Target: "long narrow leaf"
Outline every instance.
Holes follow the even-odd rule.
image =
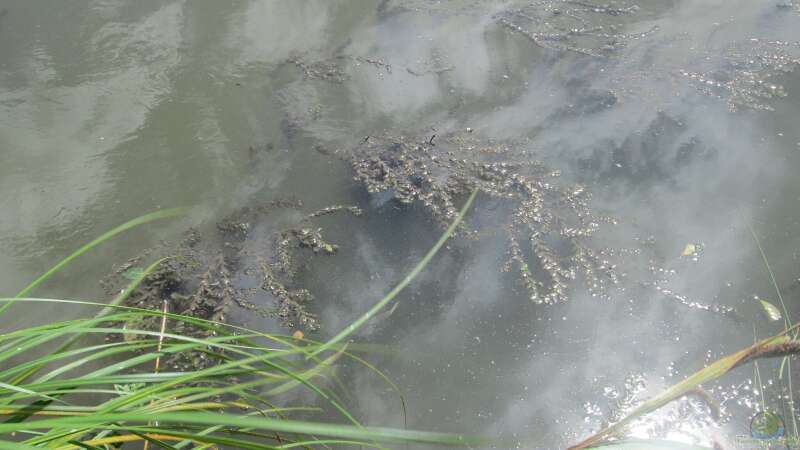
[[[111,424],[120,422],[145,423],[152,421],[168,424],[222,425],[239,428],[245,427],[249,428],[307,435],[311,434],[338,438],[372,440],[383,442],[412,442],[436,444],[455,444],[478,443],[482,440],[455,434],[368,427],[357,427],[348,425],[279,420],[275,419],[202,413],[157,413],[153,414],[131,413],[118,413],[114,414],[98,414],[90,416],[43,419],[26,423],[8,423],[0,424],[0,433],[9,433],[24,430],[41,430],[66,427],[116,428]]]
[[[189,209],[184,207],[180,207],[161,210],[147,214],[131,220],[110,230],[86,244],[65,258],[60,261],[50,269],[37,278],[16,294],[15,297],[19,298],[27,296],[30,292],[66,266],[72,261],[102,243],[123,232],[143,224],[157,220],[181,216],[186,214]],[[14,302],[8,302],[0,308],[0,315],[6,311]]]
[[[317,355],[343,340],[356,331],[373,317],[399,294],[428,264],[454,232],[463,219],[477,194],[478,190],[476,189],[471,194],[457,216],[437,242],[407,276],[397,285],[387,295],[361,316],[324,344],[309,354],[309,358]]]

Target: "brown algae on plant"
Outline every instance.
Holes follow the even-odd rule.
[[[260,206],[244,208],[215,224],[202,224],[187,230],[181,242],[146,251],[141,256],[128,261],[102,282],[109,294],[115,294],[145,259],[155,254],[166,254],[171,256],[148,276],[126,301],[126,306],[160,311],[163,300],[167,299],[169,312],[215,321],[224,322],[234,307],[279,320],[285,327],[312,333],[319,328],[318,318],[308,310],[308,305],[314,298],[310,291],[297,285],[297,276],[303,260],[318,255],[333,255],[339,247],[324,240],[321,228],[313,225],[317,218],[343,212],[360,216],[360,209],[350,206],[332,206],[304,215],[263,239],[251,237],[258,224],[268,221],[270,216],[281,210],[293,212],[295,217],[302,207],[301,202],[280,200]],[[201,353],[168,355],[163,362],[166,366],[176,368],[203,367],[208,359]],[[171,325],[170,332],[197,337],[209,337],[211,332],[199,326],[182,322]],[[122,324],[126,330],[158,331],[160,319],[156,316]],[[129,342],[146,336],[132,332],[121,337]],[[242,285],[243,278],[259,281],[257,287]],[[263,301],[264,296],[272,298],[272,303]]]
[[[609,285],[616,284],[617,278],[614,266],[589,246],[589,239],[604,221],[612,223],[611,219],[593,214],[589,207],[589,194],[583,187],[563,182],[559,173],[532,159],[528,153],[505,143],[482,142],[469,131],[413,138],[387,135],[380,137],[371,136],[351,151],[350,158],[356,180],[370,192],[387,194],[402,204],[418,202],[442,227],[451,222],[457,213],[457,200],[476,188],[492,202],[496,203],[492,223],[473,231],[467,231],[468,225],[462,225],[460,233],[474,239],[489,233],[504,233],[508,243],[508,260],[502,269],[506,271],[516,271],[531,300],[537,303],[554,303],[566,300],[571,283],[581,276],[592,294],[604,295]]]

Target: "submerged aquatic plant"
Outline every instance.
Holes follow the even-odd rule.
[[[162,259],[141,270],[126,270],[130,282],[109,304],[84,301],[22,298],[75,258],[118,233],[148,220],[137,219],[117,228],[71,254],[13,298],[0,298],[6,306],[14,302],[92,306],[101,310],[92,318],[57,322],[0,333],[0,363],[17,362],[12,366],[0,364],[0,414],[9,418],[0,425],[0,448],[105,448],[138,441],[161,448],[179,449],[190,445],[203,448],[218,445],[234,448],[265,449],[339,445],[385,448],[378,442],[411,442],[461,446],[475,440],[458,435],[365,427],[345,408],[336,391],[326,386],[337,379],[332,367],[339,358],[346,357],[361,363],[397,390],[396,386],[380,371],[333,340],[326,344],[238,327],[199,317],[208,313],[190,309],[194,315],[168,313],[172,299],[162,298],[163,308],[151,310],[119,305],[147,279],[158,275]],[[348,424],[301,421],[291,417],[300,413],[304,419],[325,411],[318,405],[287,406],[284,394],[294,389],[306,389],[337,412]],[[161,358],[189,353],[200,353],[213,363],[160,372]],[[465,208],[432,254],[440,248],[463,216]],[[161,324],[157,330],[140,328],[134,324],[145,324],[154,320]],[[407,278],[413,278],[427,263],[429,256]],[[188,329],[196,330],[190,335],[174,331]],[[323,359],[317,355],[327,350],[332,351]],[[147,219],[167,217],[162,214]]]
[[[747,40],[714,44],[714,35],[726,26],[718,23],[708,29],[700,42],[684,53],[680,65],[666,57],[663,61],[650,58],[651,52],[644,52],[648,74],[640,73],[629,68],[643,65],[639,51],[622,52],[637,41],[649,39],[653,45],[669,45],[675,41],[691,39],[688,33],[673,33],[667,26],[652,25],[652,6],[644,10],[632,1],[624,0],[610,3],[593,0],[537,0],[523,6],[502,11],[495,16],[499,24],[512,32],[523,35],[536,45],[545,49],[590,56],[604,64],[611,62],[606,72],[616,74],[609,85],[614,97],[625,92],[642,94],[641,89],[646,89],[648,94],[660,95],[644,85],[634,89],[640,77],[650,78],[652,73],[667,74],[682,82],[687,82],[702,94],[722,100],[732,112],[744,108],[756,110],[774,110],[771,100],[787,96],[786,88],[779,82],[780,76],[794,71],[800,64],[800,43],[767,37],[751,36]],[[798,9],[796,5],[783,5],[779,3],[775,7],[778,14]]]
[[[156,249],[156,253],[169,255],[169,259],[147,278],[126,300],[126,305],[146,309],[158,309],[164,297],[169,299],[175,312],[214,321],[225,321],[233,307],[242,308],[264,317],[275,317],[288,328],[316,331],[320,326],[317,317],[307,308],[315,296],[307,289],[298,285],[297,278],[305,259],[319,255],[334,255],[339,247],[325,240],[322,229],[314,224],[317,219],[342,212],[357,216],[362,212],[353,206],[334,205],[308,214],[301,214],[302,204],[296,201],[277,200],[256,207],[242,208],[210,227],[206,225],[188,229],[183,240],[177,244]],[[118,291],[130,271],[139,267],[145,254],[154,252],[150,250],[129,261],[103,281],[109,293]],[[264,224],[265,217],[277,215],[280,210],[290,216],[286,224],[264,233],[263,227],[254,233],[254,229]],[[202,364],[201,354],[188,358],[186,353],[168,358],[167,365],[181,367]],[[207,331],[192,328],[190,324],[180,324],[179,332],[200,337],[207,337]],[[150,320],[136,325],[152,331],[158,328],[158,320]]]
[[[559,179],[559,173],[532,159],[528,153],[504,144],[479,142],[469,130],[423,138],[399,136],[370,136],[349,155],[356,180],[372,193],[387,195],[402,204],[418,203],[440,224],[448,224],[457,214],[455,202],[476,188],[493,203],[492,223],[476,225],[477,231],[468,231],[472,225],[462,227],[461,234],[475,239],[489,233],[503,233],[508,239],[508,260],[501,270],[515,272],[535,303],[554,303],[566,300],[571,282],[581,276],[593,295],[605,295],[608,287],[618,281],[614,266],[588,245],[588,239],[602,224],[613,220],[592,213],[588,204],[590,196],[582,186],[565,183]]]
[[[636,3],[630,1],[618,2],[613,4],[588,1],[562,0],[538,0],[521,7],[507,10],[497,15],[496,19],[505,27],[523,35],[542,48],[574,52],[590,56],[603,56],[611,54],[623,47],[630,41],[640,39],[656,32],[658,28],[652,27],[646,31],[632,34],[622,33],[621,29],[640,8]]]

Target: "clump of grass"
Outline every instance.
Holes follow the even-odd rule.
[[[0,336],[0,399],[0,414],[8,418],[0,427],[0,446],[10,445],[11,437],[22,439],[25,445],[64,448],[87,448],[141,440],[165,448],[212,444],[246,448],[286,448],[313,444],[323,439],[327,442],[340,441],[381,448],[377,442],[405,440],[441,444],[462,444],[463,438],[451,435],[364,427],[347,410],[337,393],[329,387],[337,359],[349,356],[344,346],[338,346],[325,358],[304,358],[308,353],[320,348],[320,343],[295,340],[288,336],[258,332],[181,315],[117,306],[110,313],[93,318],[65,321],[17,330]],[[302,422],[290,419],[293,414],[303,413],[307,418],[322,410],[316,405],[286,405],[284,393],[298,389],[308,389],[338,414],[344,424]],[[169,333],[126,328],[120,324],[131,323],[144,318],[163,318],[170,323],[182,322],[211,331],[213,336],[201,339]],[[179,352],[201,352],[216,363],[203,369],[176,372],[154,371],[154,363],[159,358]],[[21,298],[21,302],[52,304],[80,304],[104,308],[105,304],[79,301]],[[84,337],[75,348],[60,348],[35,357],[39,350],[78,336]],[[136,334],[140,339],[105,342],[105,337]],[[12,367],[8,362],[13,358],[20,360]]]
[[[121,304],[164,260],[159,260],[136,275],[125,289],[108,303],[28,297],[33,290],[79,256],[124,231],[153,220],[179,216],[184,210],[167,210],[137,218],[106,233],[67,257],[11,298],[0,298],[0,315],[17,301],[46,307],[77,305],[97,307],[98,313],[94,317],[54,322],[0,333],[0,415],[6,419],[0,424],[0,448],[18,448],[99,449],[134,442],[166,449],[220,446],[250,449],[278,449],[341,445],[381,448],[388,442],[411,442],[446,445],[464,445],[473,440],[459,435],[398,429],[365,427],[347,409],[336,386],[342,386],[332,368],[339,358],[352,358],[400,392],[387,376],[361,358],[349,352],[342,340],[392,299],[426,265],[459,224],[476,193],[473,193],[451,227],[425,259],[390,293],[350,327],[326,343],[253,330],[191,316],[168,312],[168,307],[152,311]],[[181,371],[159,370],[159,361],[168,355],[196,352],[213,363]],[[317,401],[309,405],[289,404],[287,393],[297,390],[310,391]],[[155,320],[163,324],[158,331],[136,328],[133,324]],[[170,332],[179,327],[205,330],[201,337]],[[337,422],[327,410],[339,415]]]

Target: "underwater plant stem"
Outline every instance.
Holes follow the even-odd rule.
[[[788,311],[773,270],[772,270],[765,252],[757,235],[749,222],[744,220],[755,242],[780,302],[783,313],[784,327],[787,333],[791,325]],[[779,371],[779,379],[783,379],[783,374],[784,368],[788,368],[789,402],[792,408],[794,408],[794,396],[791,378],[791,363],[787,356],[781,363]],[[798,426],[795,414],[790,414],[795,437],[797,434]],[[796,331],[793,338],[797,339],[798,335]]]

